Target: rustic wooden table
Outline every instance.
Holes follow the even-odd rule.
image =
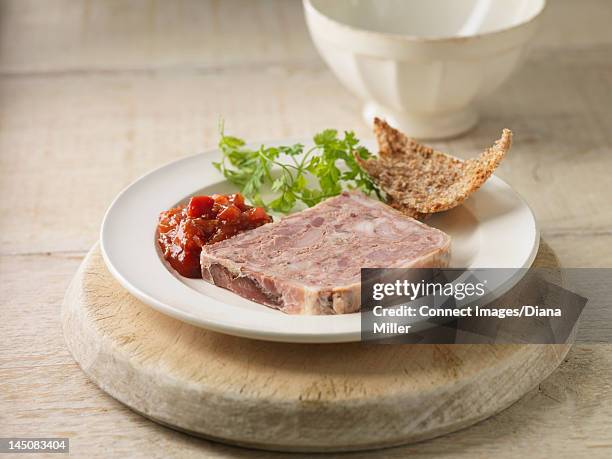
[[[72,454],[89,457],[267,457],[271,455],[200,440],[157,425],[123,407],[89,382],[68,353],[61,332],[59,312],[65,289],[85,253],[97,239],[100,221],[107,206],[122,188],[149,169],[216,145],[218,117],[224,116],[227,130],[252,140],[306,136],[326,127],[353,128],[362,138],[372,135],[360,118],[358,101],[344,90],[319,59],[308,38],[299,1],[103,1],[97,2],[9,0],[0,2],[0,243],[0,436],[70,436]],[[612,6],[609,0],[551,0],[541,31],[524,66],[504,87],[482,102],[483,120],[468,136],[434,145],[463,157],[480,151],[506,126],[515,130],[515,146],[498,173],[522,193],[537,214],[544,238],[567,267],[611,267],[612,263]],[[466,430],[421,444],[352,456],[358,457],[451,456],[541,457],[564,456],[610,457],[612,450],[612,345],[576,345],[563,365],[540,386],[505,412]]]

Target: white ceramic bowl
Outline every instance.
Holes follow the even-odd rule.
[[[306,19],[313,41],[323,58],[343,84],[364,101],[363,115],[368,123],[377,115],[413,136],[423,138],[446,138],[462,133],[475,125],[478,117],[473,105],[476,98],[489,93],[500,85],[516,67],[536,29],[538,20],[545,7],[545,0],[303,0]]]

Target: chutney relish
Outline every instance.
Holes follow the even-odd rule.
[[[158,244],[165,258],[175,270],[185,277],[196,278],[201,277],[200,262],[200,255],[202,246],[215,243],[229,238],[239,233],[270,223],[272,219],[263,208],[246,205],[243,196],[239,193],[231,195],[193,196],[187,205],[182,205],[163,212],[159,215],[158,230]]]

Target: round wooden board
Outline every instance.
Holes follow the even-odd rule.
[[[108,273],[96,244],[85,258],[66,294],[62,312],[64,332],[68,346],[83,370],[99,387],[127,406],[156,421],[193,434],[229,443],[265,449],[292,451],[341,451],[377,448],[423,440],[469,426],[508,407],[550,374],[565,357],[571,345],[460,345],[290,344],[258,341],[224,335],[186,324],[157,312],[130,295]],[[557,259],[543,243],[535,264],[554,267]]]

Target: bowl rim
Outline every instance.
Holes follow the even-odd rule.
[[[313,0],[302,0],[305,11],[315,15],[320,19],[351,33],[361,34],[372,37],[387,38],[395,41],[406,42],[437,43],[472,40],[504,34],[526,26],[536,21],[546,9],[548,5],[547,0],[540,0],[541,4],[539,9],[532,15],[521,21],[516,24],[486,32],[482,32],[465,35],[447,35],[430,37],[426,37],[414,35],[375,31],[354,26],[332,18],[318,9],[313,4]]]

